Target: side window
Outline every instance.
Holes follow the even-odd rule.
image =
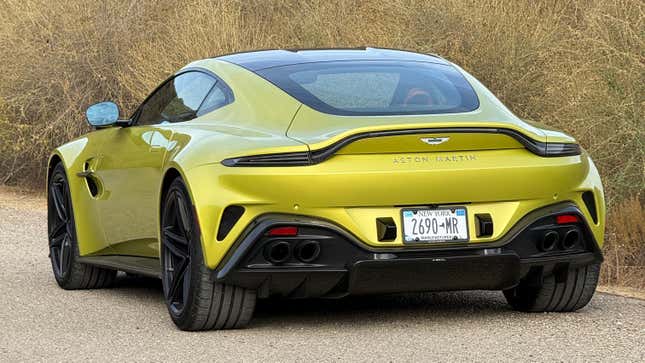
[[[221,87],[221,82],[217,82],[211,91],[203,102],[200,108],[197,113],[198,117],[206,113],[214,110],[225,105],[229,102],[229,98],[226,93]]]
[[[176,122],[187,121],[197,117],[200,106],[209,92],[215,84],[215,79],[201,72],[186,72],[168,81],[160,88],[142,105],[140,113],[137,119],[137,125],[149,125],[158,124],[164,122]]]

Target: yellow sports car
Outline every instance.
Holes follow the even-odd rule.
[[[605,209],[601,179],[592,161],[571,136],[539,124],[519,119],[473,76],[440,56],[386,49],[271,50],[237,53],[193,62],[167,79],[145,99],[131,117],[122,119],[114,102],[102,102],[89,107],[85,115],[95,130],[54,150],[48,162],[48,223],[50,256],[56,281],[64,289],[102,288],[113,283],[117,271],[160,277],[170,317],[181,330],[200,330],[242,327],[250,321],[257,298],[276,297],[299,298],[446,290],[503,290],[511,308],[523,311],[573,311],[586,306],[595,291],[602,255]]]

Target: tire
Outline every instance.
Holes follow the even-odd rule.
[[[597,285],[600,269],[600,264],[593,264],[572,269],[567,272],[559,280],[554,273],[544,277],[541,284],[536,284],[526,280],[522,280],[519,285],[511,289],[504,291],[504,295],[513,309],[526,312],[569,312],[578,310],[586,306],[591,299],[595,291]]]
[[[117,271],[83,264],[78,262],[79,252],[73,209],[67,176],[63,165],[60,163],[55,166],[49,179],[48,190],[48,227],[49,255],[55,279],[60,287],[67,290],[82,289],[91,289],[107,287],[112,285],[115,279]]]
[[[256,294],[254,290],[213,282],[211,278],[212,271],[206,267],[204,263],[199,230],[190,198],[185,185],[181,178],[176,178],[170,185],[163,197],[161,213],[161,260],[162,280],[165,302],[172,320],[179,329],[189,331],[240,328],[245,326],[251,319],[255,306]]]

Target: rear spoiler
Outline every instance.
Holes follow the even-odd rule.
[[[302,166],[318,164],[328,159],[341,149],[349,144],[362,139],[389,136],[416,134],[470,133],[494,133],[507,135],[515,139],[531,152],[542,157],[555,157],[579,155],[582,151],[577,143],[553,143],[537,141],[515,130],[504,128],[469,128],[458,127],[454,128],[431,128],[376,131],[359,133],[348,136],[324,148],[309,151],[245,156],[222,160],[223,165],[231,167],[250,166]]]

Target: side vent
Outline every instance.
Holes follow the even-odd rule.
[[[244,213],[245,209],[240,206],[233,205],[225,208],[223,213],[221,219],[217,234],[217,240],[222,241],[228,234]]]
[[[377,234],[378,240],[382,242],[392,241],[396,239],[397,232],[397,228],[393,218],[389,217],[376,218]]]
[[[591,216],[594,223],[595,224],[599,223],[598,222],[598,218],[597,211],[594,194],[590,191],[587,191],[582,194],[582,198]]]
[[[99,188],[97,184],[94,179],[95,178],[90,177],[86,177],[85,180],[87,184],[89,190],[92,197],[96,198],[98,196],[99,192]]]
[[[93,198],[97,198],[101,192],[100,184],[97,178],[93,174],[92,167],[91,169],[90,161],[85,161],[83,168],[83,172],[76,175],[84,178],[90,194]]]

